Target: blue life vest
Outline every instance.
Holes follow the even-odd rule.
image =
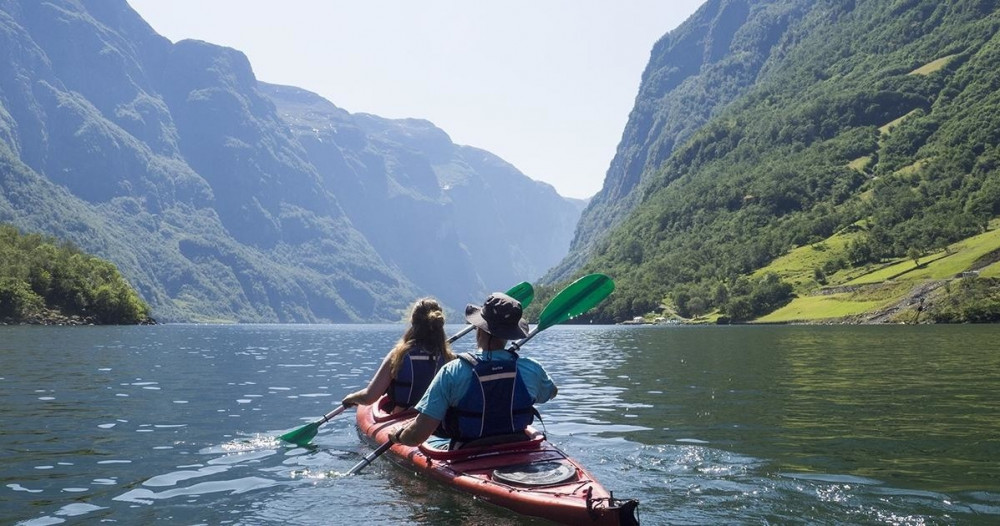
[[[442,356],[432,354],[419,347],[413,347],[404,357],[396,375],[391,381],[387,394],[394,404],[399,407],[408,409],[416,405],[427,389],[439,369],[443,366],[445,361]]]
[[[516,433],[522,431],[533,421],[534,411],[534,401],[517,371],[517,355],[511,360],[479,360],[471,353],[463,353],[458,357],[473,367],[473,379],[457,406],[449,408],[445,418],[444,426],[448,436],[454,440],[465,441],[491,436]]]

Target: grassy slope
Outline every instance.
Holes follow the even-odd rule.
[[[927,289],[960,278],[963,272],[976,269],[982,277],[1000,277],[1000,263],[993,263],[981,269],[974,268],[975,263],[981,258],[1000,249],[1000,222],[994,221],[988,231],[949,246],[947,250],[919,258],[919,264],[909,259],[893,261],[881,266],[841,271],[829,277],[826,285],[821,285],[812,279],[812,270],[828,258],[836,258],[846,245],[845,236],[838,234],[823,243],[829,248],[821,251],[811,246],[797,248],[759,272],[775,272],[795,285],[798,297],[782,308],[755,321],[772,323],[803,321],[820,321],[872,314],[903,302],[922,288]],[[906,317],[900,311],[896,316]]]

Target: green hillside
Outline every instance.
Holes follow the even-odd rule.
[[[149,307],[128,284],[112,264],[84,253],[71,245],[58,243],[55,239],[36,235],[22,235],[12,226],[0,224],[0,323],[53,323],[134,324],[151,322]]]
[[[736,321],[790,319],[853,316],[882,309],[912,293],[899,279],[950,280],[990,247],[956,248],[974,245],[1000,211],[1000,13],[995,2],[910,0],[906,1],[804,2],[788,1],[759,2],[758,10],[806,10],[788,26],[753,26],[753,17],[735,34],[770,32],[770,55],[751,89],[722,110],[660,164],[646,166],[636,209],[619,227],[601,240],[580,272],[602,271],[614,277],[619,289],[596,316],[601,321],[620,321],[659,312],[665,304],[686,318],[713,315]],[[861,287],[816,297],[813,285]],[[993,269],[983,268],[977,294],[988,299],[988,277]]]

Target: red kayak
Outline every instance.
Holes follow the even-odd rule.
[[[522,514],[571,525],[631,526],[639,524],[635,511],[639,501],[616,499],[581,466],[544,438],[543,434],[529,426],[522,437],[505,437],[508,441],[491,445],[469,445],[457,450],[438,449],[434,438],[416,447],[393,444],[389,450],[395,461],[478,498]],[[360,431],[377,444],[385,444],[398,426],[410,424],[416,413],[409,411],[393,415],[385,412],[389,399],[384,395],[378,403],[368,406],[358,406],[356,416]],[[447,448],[446,439],[440,447]]]

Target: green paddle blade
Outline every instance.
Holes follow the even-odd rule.
[[[569,285],[548,303],[540,315],[536,331],[540,331],[579,315],[594,307],[609,295],[615,288],[613,280],[604,274],[591,274],[580,278]]]
[[[308,424],[290,432],[284,434],[279,437],[281,440],[295,444],[301,447],[307,445],[317,434],[318,428],[323,424],[346,410],[348,407],[342,404],[340,406],[326,414],[323,418],[318,421]]]
[[[317,434],[321,422],[314,422],[284,434],[279,437],[281,440],[301,446],[307,445]]]
[[[525,281],[518,284],[506,291],[506,294],[517,300],[521,303],[522,309],[526,309],[532,301],[534,297],[534,290],[532,285],[529,282]]]

